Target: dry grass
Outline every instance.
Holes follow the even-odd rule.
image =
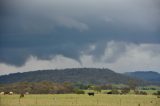
[[[57,95],[25,95],[25,97],[21,99],[19,99],[19,95],[1,95],[0,98],[0,106],[160,106],[160,98],[155,97],[157,96],[149,95],[143,95],[145,96],[139,95],[112,95],[102,94],[98,94],[94,96],[88,96],[87,94],[83,95],[69,94],[59,94]]]

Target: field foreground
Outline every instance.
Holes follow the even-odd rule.
[[[155,97],[157,96],[149,95],[144,95],[146,96],[138,95],[112,95],[102,94],[98,94],[94,96],[88,96],[87,94],[83,95],[69,94],[56,94],[52,95],[25,95],[25,97],[20,99],[19,96],[20,95],[0,95],[0,106],[160,106],[160,98]]]

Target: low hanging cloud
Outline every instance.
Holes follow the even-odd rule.
[[[72,68],[80,67],[80,66],[79,62],[76,61],[70,58],[65,57],[61,55],[58,55],[53,58],[49,60],[41,60],[37,58],[32,56],[29,58],[28,59],[24,65],[20,67],[14,66],[15,65],[0,64],[0,74],[5,74],[18,72],[22,72],[33,71],[38,70],[53,69],[58,69],[69,68],[74,67]]]
[[[127,58],[128,47],[126,47],[127,43],[132,48],[135,46],[137,49],[139,47],[143,50],[138,52],[150,53],[146,55],[150,58],[155,56],[159,56],[160,52],[157,48],[159,47],[160,39],[160,1],[158,0],[89,0],[30,0],[2,0],[0,4],[4,4],[0,8],[0,65],[4,67],[8,70],[7,67],[14,68],[15,70],[19,70],[23,67],[30,62],[30,58],[33,57],[31,60],[40,61],[46,61],[51,63],[58,56],[72,60],[79,63],[78,67],[89,66],[108,66],[113,63],[118,67],[121,62],[116,62],[123,57]],[[85,61],[81,57],[85,57],[90,58]],[[135,60],[128,57],[127,61]],[[92,62],[89,65],[86,61]],[[111,68],[118,70],[111,65]],[[86,63],[87,65],[80,65]],[[26,68],[23,70],[30,70]],[[142,44],[144,47],[142,48]]]
[[[160,49],[152,49],[155,48],[160,48],[160,44],[136,44],[134,43],[120,42],[111,41],[106,44],[107,46],[105,50],[107,50],[105,52],[98,61],[94,61],[94,55],[87,53],[83,53],[80,57],[80,61],[82,62],[79,62],[71,58],[66,57],[62,55],[58,55],[54,57],[50,60],[41,60],[35,57],[31,56],[23,66],[19,67],[11,65],[1,64],[0,63],[1,74],[5,74],[19,72],[33,71],[37,70],[50,69],[55,69],[74,68],[90,67],[95,68],[109,68],[117,72],[137,71],[141,70],[148,71],[153,70],[159,72],[160,68],[159,63],[160,58],[160,54],[157,54],[157,50],[158,52]],[[125,52],[124,49],[118,50],[115,48],[119,48],[122,44],[125,49]],[[90,51],[95,50],[93,46],[90,46]],[[112,59],[114,54],[114,58],[113,60],[115,61],[110,61],[111,57]],[[116,57],[116,54],[117,55],[119,56]]]

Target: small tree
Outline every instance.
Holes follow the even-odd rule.
[[[147,95],[147,92],[143,91],[141,91],[135,90],[134,93],[138,95]]]
[[[128,83],[128,85],[130,89],[135,91],[137,86],[137,82],[134,80],[129,80]]]
[[[123,88],[121,91],[122,94],[128,94],[130,92],[130,88]]]
[[[119,94],[119,91],[116,89],[112,89],[111,92],[113,94]]]
[[[143,91],[140,91],[139,94],[142,95],[147,95],[147,92]]]
[[[79,89],[74,89],[74,93],[79,94],[85,94],[85,92],[83,90]]]
[[[94,88],[93,88],[97,93],[101,93],[101,88],[98,86],[94,86]]]
[[[153,93],[153,95],[160,95],[160,91],[155,92],[157,93]]]

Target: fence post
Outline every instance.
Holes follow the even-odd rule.
[[[37,104],[37,96],[36,98],[36,106]]]
[[[2,105],[1,102],[1,94],[0,97],[0,106]]]
[[[98,98],[97,100],[97,106],[99,103]]]
[[[54,104],[55,106],[56,103],[56,97],[53,98]]]
[[[76,105],[77,103],[77,96],[76,98]]]
[[[20,103],[20,97],[19,99],[19,105]]]

